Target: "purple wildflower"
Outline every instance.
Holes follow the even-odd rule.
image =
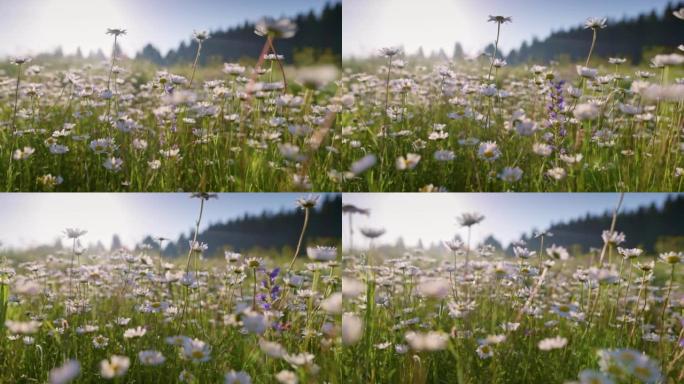
[[[564,126],[565,120],[563,116],[563,112],[565,108],[565,101],[563,95],[563,88],[565,81],[561,80],[556,82],[552,81],[549,82],[549,95],[550,99],[547,108],[549,115],[548,122],[549,126],[557,126],[559,136],[564,137],[568,133]]]
[[[262,280],[260,284],[262,288],[269,293],[261,293],[257,296],[257,300],[262,308],[266,310],[271,309],[273,303],[280,298],[281,290],[280,286],[275,282],[280,272],[280,268],[276,268],[271,271],[265,269],[261,269],[258,271],[266,274],[266,277]]]

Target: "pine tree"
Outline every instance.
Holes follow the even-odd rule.
[[[110,251],[115,251],[121,248],[122,248],[122,243],[120,238],[118,234],[114,234],[112,238],[111,244],[110,247]]]
[[[460,43],[458,42],[454,45],[454,49],[452,59],[455,61],[460,61],[464,59],[464,51]]]

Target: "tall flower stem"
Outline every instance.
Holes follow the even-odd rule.
[[[192,87],[193,82],[196,71],[197,65],[199,60],[202,47],[202,43],[198,41],[198,47],[196,53],[195,59],[194,59],[192,75],[191,76],[188,87]]]
[[[164,267],[163,266],[163,243],[164,239],[159,239],[159,271],[160,277],[162,276]]]
[[[369,270],[371,270],[372,264],[372,252],[374,248],[374,242],[372,238],[369,241],[369,247],[366,261],[368,269]]]
[[[613,212],[610,230],[610,234],[614,234],[616,222],[617,218],[617,215],[620,209],[624,199],[624,191],[620,195],[618,202]],[[607,249],[609,246],[609,242],[605,242],[601,252],[599,260],[599,266],[603,264],[604,257]]]
[[[17,81],[15,89],[15,97],[13,113],[12,124],[13,130],[16,130],[16,117],[18,105],[19,92],[21,76],[21,64],[18,65]]]
[[[188,273],[189,272],[191,257],[193,253],[193,249],[192,245],[196,243],[200,224],[203,213],[204,202],[204,198],[200,198],[201,203],[198,218],[196,222],[195,230],[194,232],[193,243],[191,244],[188,256],[186,268],[186,273]]]
[[[592,55],[595,45],[597,37],[597,30],[596,28],[592,28],[593,34],[592,42],[588,56],[586,61],[585,66],[589,66],[590,59]]]
[[[7,315],[7,310],[9,295],[9,289],[8,285],[3,282],[0,282],[0,335],[4,336],[4,332],[5,322]]]
[[[289,272],[292,268],[296,260],[300,250],[304,235],[306,231],[309,219],[309,209],[310,208],[306,207],[304,209],[305,213],[304,224],[303,222],[302,230],[300,234],[298,242],[293,258],[288,267]]]
[[[251,75],[248,83],[246,87],[247,96],[246,101],[248,102],[242,103],[241,117],[243,114],[247,114],[247,109],[251,102],[253,98],[253,94],[255,89],[255,84],[258,78],[259,74],[258,68],[259,70],[263,64],[265,55],[266,55],[269,49],[272,38],[269,34],[266,41],[263,46],[260,54],[254,68],[255,69]],[[241,118],[239,127],[239,134],[242,135],[244,131],[244,127],[246,119]],[[241,151],[242,155],[240,159],[241,163],[241,166],[243,166],[246,159],[244,153],[246,153],[245,151]]]
[[[539,257],[539,267],[541,270],[543,263],[543,249],[544,237],[542,234],[540,237],[540,246],[538,255]]]
[[[348,217],[349,229],[349,235],[350,233],[349,239],[350,243],[349,248],[349,252],[350,254],[353,253],[353,236],[354,232],[352,222],[352,215],[350,212]]]
[[[596,309],[599,303],[601,297],[602,287],[601,283],[600,282],[597,289],[597,293],[593,304],[590,303],[589,313],[588,318],[587,326],[585,330],[584,335],[586,335],[589,330],[591,326]]]
[[[471,230],[472,226],[468,226],[468,238],[466,251],[465,264],[465,268],[466,272],[467,272],[469,265],[470,244],[471,242]]]
[[[392,56],[389,56],[388,67],[386,82],[386,94],[384,114],[385,118],[385,124],[382,125],[381,130],[382,136],[380,139],[382,142],[381,154],[380,167],[380,173],[381,175],[385,173],[385,165],[387,154],[387,148],[388,144],[386,139],[388,135],[388,120],[389,115],[388,113],[390,94],[389,86],[390,82],[392,65]]]
[[[69,277],[69,292],[70,296],[73,296],[72,280],[72,276],[74,265],[75,254],[76,244],[77,239],[73,237],[72,248],[72,252],[70,266],[68,275]]]
[[[281,72],[283,79],[283,93],[286,93],[287,91],[288,84],[287,83],[286,76],[283,65],[278,55],[273,43],[273,39],[269,37],[267,40],[270,46],[270,48],[274,55],[277,63]]]
[[[386,81],[386,91],[385,110],[385,114],[387,117],[387,112],[389,105],[389,86],[391,73],[392,65],[392,56],[389,57],[387,76]]]
[[[608,250],[608,262],[612,267],[612,249],[613,249],[612,245],[609,245]],[[622,266],[621,267],[622,269]]]
[[[547,273],[549,270],[549,268],[545,266],[540,276],[538,281],[527,300],[523,306],[517,314],[515,322],[520,322],[523,316],[537,295],[539,290],[543,284]]]
[[[248,83],[246,88],[247,94],[247,100],[251,100],[254,92],[255,86],[254,86],[257,81],[259,75],[259,71],[264,63],[265,56],[268,52],[270,48],[272,37],[269,35],[263,46],[258,58],[257,62],[254,66],[254,70],[251,75]]]
[[[625,292],[627,293],[624,293],[628,296],[630,291],[632,279],[632,271],[633,267],[631,262],[630,260],[628,267],[628,271],[627,284]],[[623,329],[626,324],[626,317],[624,317],[623,325]]]
[[[304,345],[308,345],[309,339],[312,334],[311,330],[315,319],[316,308],[314,304],[314,296],[312,295],[309,299],[307,303],[307,311],[306,332],[306,336],[305,340]],[[313,271],[313,276],[311,288],[312,292],[317,292],[317,288],[319,279],[320,271],[318,268]]]
[[[669,299],[671,292],[673,284],[675,268],[676,264],[672,264],[671,269],[670,280],[667,293],[664,301],[663,302],[663,306],[661,314],[661,339],[662,339],[665,329],[665,313],[668,306]]]
[[[189,278],[189,273],[191,260],[194,260],[194,274],[193,279],[196,279],[197,285],[197,296],[199,299],[199,305],[195,306],[195,310],[199,310],[200,317],[202,314],[202,298],[201,285],[199,282],[199,264],[198,266],[199,254],[203,251],[194,248],[197,244],[197,238],[200,224],[202,219],[205,197],[200,196],[200,208],[198,217],[196,223],[193,239],[190,244],[186,268],[186,278]],[[183,314],[184,318],[187,309],[190,292],[190,287],[189,285],[185,287],[186,289],[186,293]],[[198,254],[193,256],[193,254]]]
[[[490,67],[487,81],[491,76],[491,75],[494,63],[498,50],[498,44],[500,35],[500,31],[501,23],[497,23],[497,36],[495,42],[495,49],[494,54],[491,59]]]
[[[256,311],[257,307],[256,305],[257,285],[257,269],[255,268],[253,268],[253,304],[252,309]]]
[[[112,52],[112,57],[109,74],[108,77],[107,87],[108,91],[110,89],[112,74],[113,74],[113,70],[116,58],[116,54],[117,40],[118,36],[114,34],[114,42]]]
[[[642,272],[641,285],[637,298],[634,310],[635,311],[634,315],[635,321],[633,325],[632,329],[630,333],[630,342],[637,327],[637,322],[640,312],[644,312],[646,305],[648,296],[648,292],[646,290],[646,272],[644,271]],[[642,292],[644,292],[644,303],[643,310],[638,310],[640,309],[639,305]]]
[[[619,307],[619,304],[621,293],[622,275],[624,264],[625,259],[623,257],[621,260],[619,271],[617,289],[617,294],[615,304],[615,313],[616,315]],[[612,317],[611,315],[611,319],[612,321]]]
[[[111,88],[111,80],[116,59],[116,53],[117,41],[118,35],[114,34],[114,42],[112,51],[112,55],[110,69],[108,77],[107,88],[108,91],[111,91],[110,86]],[[111,111],[111,97],[110,97],[107,102],[107,116],[109,116]]]

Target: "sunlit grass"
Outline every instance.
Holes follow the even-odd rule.
[[[582,72],[572,63],[541,66],[525,65],[496,67],[490,76],[488,60],[439,62],[409,57],[405,59],[394,57],[390,68],[388,59],[352,60],[346,63],[341,92],[350,102],[338,117],[340,162],[338,170],[347,172],[338,182],[345,191],[608,191],[681,191],[684,186],[684,167],[681,126],[684,116],[684,85],[680,84],[684,73],[678,65],[659,68],[619,66],[593,59],[591,71]]]
[[[472,269],[466,270],[462,261],[454,267],[453,262],[412,254],[390,259],[370,249],[367,253],[383,260],[367,267],[359,254],[345,256],[343,286],[345,294],[345,313],[342,326],[351,328],[349,315],[362,323],[360,334],[344,348],[344,362],[359,361],[364,363],[344,370],[344,375],[353,382],[438,383],[447,382],[472,383],[563,382],[576,380],[582,370],[599,370],[598,350],[632,348],[649,356],[659,369],[650,377],[667,377],[664,382],[678,382],[684,374],[681,347],[681,302],[673,303],[666,318],[666,334],[660,331],[663,288],[669,281],[669,266],[659,263],[645,291],[637,281],[645,275],[636,266],[654,259],[650,256],[632,260],[621,272],[620,284],[594,280],[605,270],[617,275],[617,264],[590,270],[588,256],[577,256],[576,260],[558,262],[544,273],[533,259],[527,261],[493,256],[475,261]],[[568,340],[564,347],[547,351],[537,346],[541,340],[556,337]],[[655,380],[638,380],[626,373],[623,382],[662,382]],[[673,283],[679,287],[684,281],[679,270]],[[420,342],[412,340],[412,333],[426,338]],[[546,276],[541,284],[539,278],[543,272]],[[682,297],[680,288],[674,297]],[[531,296],[539,284],[539,292]]]
[[[198,32],[193,36],[199,42],[195,62],[166,69],[146,63],[117,57],[115,48],[106,64],[69,59],[45,61],[17,57],[0,68],[0,191],[243,191],[332,190],[328,177],[328,171],[334,159],[328,145],[335,121],[338,69],[333,65],[299,67],[285,66],[277,53],[278,39],[291,37],[296,31],[295,24],[266,19],[256,25],[266,42],[259,56],[232,63],[213,63],[204,68],[198,65],[202,41],[210,38],[206,32]],[[127,38],[125,29],[108,29],[116,48],[117,40]]]
[[[225,258],[204,259],[205,244],[191,239],[188,255],[173,259],[154,248],[155,244],[140,245],[135,252],[124,249],[92,254],[81,246],[80,238],[87,231],[73,228],[65,231],[71,245],[67,250],[45,257],[22,256],[25,262],[3,256],[0,260],[0,358],[1,382],[92,383],[105,381],[159,383],[177,382],[196,383],[301,383],[318,382],[341,383],[340,366],[341,345],[339,337],[342,300],[337,248],[307,244],[307,248],[294,256],[290,253],[267,259],[258,253],[225,252]],[[200,205],[195,230],[199,227],[205,202],[214,195],[199,195]],[[317,198],[302,198],[299,202],[313,208]]]
[[[547,231],[535,234],[540,240],[538,249],[531,249],[525,241],[513,242],[512,255],[505,254],[487,243],[474,247],[458,239],[444,241],[444,251],[417,249],[404,252],[389,246],[375,248],[372,242],[384,234],[381,228],[361,230],[369,240],[368,248],[349,251],[343,258],[342,285],[345,300],[342,321],[342,341],[345,345],[343,360],[364,362],[342,373],[353,382],[434,383],[571,383],[577,380],[582,383],[675,383],[684,379],[684,322],[682,318],[682,293],[684,253],[675,251],[649,255],[640,248],[624,248],[625,234],[616,230],[619,225],[618,213],[623,201],[622,195],[615,209],[610,227],[600,234],[604,246],[588,254],[571,254],[566,248],[553,243],[554,235]],[[458,217],[459,226],[470,228],[486,219],[483,215],[471,211]]]

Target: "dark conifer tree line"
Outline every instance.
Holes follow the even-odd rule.
[[[684,2],[668,4],[665,9],[660,12],[653,11],[631,18],[620,20],[608,20],[608,26],[598,32],[598,43],[593,54],[604,58],[613,57],[625,57],[635,65],[652,58],[643,56],[644,52],[650,49],[657,49],[663,47],[670,47],[673,52],[682,41],[684,34],[684,22],[673,15],[673,11],[684,7]],[[566,58],[574,61],[586,58],[591,42],[592,32],[579,25],[573,28],[554,32],[544,40],[533,39],[531,43],[524,42],[519,49],[511,51],[507,58],[508,63],[515,64],[529,62],[544,63],[562,58]]]
[[[291,63],[297,52],[312,56],[313,61],[318,61],[322,56],[340,58],[342,53],[342,6],[341,2],[326,4],[322,11],[317,13],[312,10],[305,14],[299,14],[293,18],[299,28],[294,38],[278,40],[275,45],[279,54],[284,55],[286,62]],[[264,43],[264,38],[255,34],[253,21],[245,22],[244,24],[224,30],[210,32],[210,38],[203,43],[200,63],[205,64],[212,60],[221,62],[238,60],[242,58],[256,59],[259,55]],[[165,56],[155,47],[149,43],[135,58],[144,59],[159,65],[172,65],[182,63],[189,63],[194,60],[197,48],[197,41],[182,42],[178,48],[170,51]]]
[[[654,203],[634,210],[619,213],[616,224],[616,231],[626,233],[626,242],[620,246],[627,248],[639,247],[648,252],[656,252],[658,243],[666,238],[675,238],[684,239],[684,195],[669,195],[661,208]],[[582,252],[588,252],[592,248],[599,248],[603,246],[601,235],[604,230],[609,230],[612,219],[612,211],[599,215],[588,214],[583,217],[552,225],[548,229],[554,236],[544,239],[544,247],[549,246],[553,243],[567,247],[573,247]],[[525,241],[529,250],[538,250],[540,240],[531,233],[523,236],[521,240]],[[507,254],[513,255],[512,245],[507,248]],[[670,251],[680,251],[680,249],[670,249]]]
[[[228,249],[240,252],[256,248],[281,250],[284,246],[295,249],[304,219],[304,212],[300,209],[290,209],[275,213],[264,212],[259,215],[246,214],[239,218],[220,223],[213,224],[198,234],[198,241],[206,243],[209,247],[205,253],[208,257],[222,255],[221,250]],[[342,199],[341,195],[320,200],[317,207],[311,211],[307,230],[303,242],[303,247],[315,245],[335,245],[341,241],[342,221]],[[180,235],[177,240],[165,245],[164,254],[171,257],[187,254],[189,247],[189,242],[193,236],[192,230]],[[150,236],[142,241],[158,249],[157,241]],[[323,241],[327,244],[320,244],[316,241]],[[307,251],[303,250],[302,255]]]

